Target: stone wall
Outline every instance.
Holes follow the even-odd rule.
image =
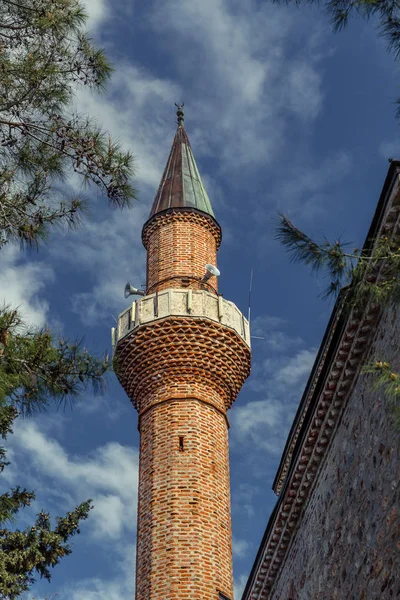
[[[277,581],[269,598],[276,600],[387,600],[400,596],[400,520],[399,516],[400,498],[399,482],[400,478],[399,443],[400,430],[395,428],[392,408],[383,392],[372,390],[374,375],[360,375],[350,397],[307,505],[300,519],[298,528]],[[387,360],[400,372],[400,311],[388,310],[382,318],[366,361]]]

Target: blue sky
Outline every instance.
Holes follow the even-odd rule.
[[[10,245],[1,250],[0,293],[12,306],[19,306],[28,323],[51,326],[68,337],[84,336],[89,349],[100,352],[110,349],[110,331],[116,315],[128,305],[122,294],[127,279],[138,287],[145,282],[145,255],[140,236],[165,165],[175,131],[175,102],[185,101],[185,124],[199,169],[223,232],[223,242],[219,253],[220,291],[246,313],[250,271],[254,269],[252,304],[252,334],[266,339],[253,341],[253,371],[230,412],[231,474],[235,588],[239,600],[275,499],[271,487],[288,431],[333,306],[318,297],[327,282],[312,276],[304,266],[292,264],[273,236],[277,211],[283,211],[311,235],[342,236],[359,247],[364,240],[388,168],[388,157],[398,157],[399,135],[394,102],[398,94],[398,71],[372,24],[355,20],[345,32],[332,35],[328,17],[318,10],[280,7],[268,2],[229,0],[150,0],[146,3],[99,0],[87,0],[91,29],[112,60],[116,70],[106,95],[91,95],[84,89],[75,97],[78,109],[91,115],[136,155],[139,199],[132,211],[112,211],[96,192],[86,192],[93,206],[83,228],[76,234],[57,233],[39,253],[21,254],[18,248]],[[2,475],[2,489],[18,483],[37,492],[36,504],[22,513],[19,525],[24,527],[42,507],[59,516],[90,496],[96,506],[73,542],[73,553],[53,571],[52,583],[37,582],[27,599],[58,593],[59,600],[114,600],[133,598],[138,454],[137,414],[113,376],[104,397],[83,396],[73,410],[57,411],[17,422],[8,443],[11,464]]]

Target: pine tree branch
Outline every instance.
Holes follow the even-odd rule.
[[[380,360],[372,364],[365,365],[362,369],[362,374],[375,374],[376,376],[373,383],[373,389],[376,391],[383,390],[386,397],[392,410],[395,421],[395,424],[398,429],[400,428],[400,374],[395,371],[388,362]]]
[[[397,276],[400,271],[400,250],[398,241],[383,237],[376,241],[373,253],[369,254],[354,248],[353,253],[345,252],[343,243],[339,241],[332,243],[325,241],[321,243],[317,243],[296,227],[285,215],[280,215],[276,237],[286,248],[291,255],[292,261],[308,264],[314,272],[324,271],[329,280],[329,284],[323,295],[324,298],[337,294],[343,286],[352,284],[347,292],[346,297],[347,308],[361,306],[365,303],[367,298],[371,301],[382,305],[390,299],[400,299],[400,283]],[[380,270],[384,276],[376,278]]]
[[[76,85],[88,85],[100,92],[113,71],[103,54],[82,30],[86,17],[78,0],[26,0],[20,3],[0,0],[0,34],[14,33],[9,39],[4,37],[0,57],[0,83],[2,90],[0,101],[0,142],[4,172],[14,172],[11,178],[0,172],[0,203],[4,204],[0,212],[0,247],[15,238],[30,245],[38,244],[58,221],[74,225],[78,223],[76,207],[68,213],[55,207],[54,196],[51,189],[59,178],[65,178],[67,172],[73,169],[85,184],[92,183],[100,188],[113,206],[120,208],[130,207],[138,194],[130,182],[135,170],[132,155],[122,151],[115,142],[107,145],[106,134],[86,120],[75,116],[69,122],[66,116]],[[34,197],[42,208],[36,212],[31,210],[30,199],[34,188]]]
[[[91,384],[96,392],[102,392],[105,385],[104,377],[113,367],[107,352],[103,358],[98,358],[90,354],[86,348],[82,347],[82,340],[71,341],[54,339],[49,330],[28,331],[23,329],[18,334],[16,329],[23,326],[15,313],[3,308],[0,313],[0,403],[9,401],[24,414],[29,414],[36,410],[44,409],[50,400],[62,403],[73,400]],[[6,339],[7,343],[1,343],[1,339]]]
[[[39,10],[32,7],[27,6],[26,4],[22,4],[18,2],[14,2],[11,0],[2,0],[3,3],[8,5],[16,7],[16,8],[26,10],[32,12],[39,12]]]
[[[388,50],[394,54],[395,60],[398,60],[400,53],[400,5],[398,0],[328,0],[322,7],[329,13],[334,33],[344,29],[348,25],[350,18],[356,15],[367,21],[373,19],[377,26],[379,35],[385,39]],[[320,5],[319,0],[272,0],[278,4],[294,4],[299,7],[310,4],[315,4]]]

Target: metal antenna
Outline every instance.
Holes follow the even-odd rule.
[[[251,296],[252,288],[253,272],[253,268],[251,269],[250,278],[249,292],[248,307],[248,321],[250,325],[251,307]]]
[[[251,269],[250,278],[249,292],[248,309],[248,320],[250,326],[251,306],[251,294],[252,290],[253,272],[253,268]],[[265,337],[255,336],[251,336],[251,338],[256,339],[264,340],[266,339]]]

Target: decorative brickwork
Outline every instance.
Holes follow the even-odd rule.
[[[215,221],[209,216],[193,211],[180,211],[176,209],[153,217],[143,229],[143,242],[147,250],[147,294],[173,287],[190,287],[194,289],[205,289],[210,287],[202,284],[201,280],[205,273],[205,264],[211,264],[216,265],[217,244],[220,238],[220,230]],[[216,293],[218,284],[217,280],[214,276],[211,281],[212,287]]]
[[[112,342],[113,346],[137,327],[167,318],[180,316],[211,320],[235,331],[250,348],[250,330],[248,322],[236,306],[231,302],[208,291],[201,290],[194,291],[190,289],[169,289],[139,298],[118,317],[118,322]]]
[[[140,420],[141,447],[140,452],[137,581],[136,600],[158,599],[169,600],[218,600],[218,589],[223,589],[231,598],[233,593],[228,442],[228,435],[225,417],[208,403],[223,404],[216,394],[210,393],[206,384],[201,391],[199,385],[180,384],[181,399],[175,399],[171,389],[169,401],[158,403],[160,395],[156,392],[150,402],[151,408],[144,413]],[[193,393],[203,398],[204,402],[192,397]]]
[[[232,550],[227,409],[231,406],[250,371],[250,325],[235,305],[217,295],[217,279],[213,275],[207,283],[201,282],[208,264],[216,265],[216,253],[221,241],[221,229],[213,217],[207,194],[200,178],[180,116],[180,126],[149,221],[143,226],[142,239],[147,251],[147,275],[146,296],[136,301],[119,316],[117,327],[112,333],[115,356],[114,365],[117,376],[139,414],[140,447],[136,585],[136,600],[204,600],[233,599]],[[209,212],[190,208],[194,200]],[[175,207],[156,212],[166,204]]]
[[[116,371],[120,381],[139,413],[140,447],[136,600],[217,600],[220,589],[228,598],[233,598],[232,553],[229,474],[228,423],[226,412],[233,402],[250,370],[250,347],[235,330],[206,318],[171,316],[138,326],[118,342],[116,352]]]
[[[171,208],[173,209],[168,209],[154,215],[144,224],[142,231],[142,240],[144,247],[148,250],[147,246],[149,237],[152,235],[153,231],[164,224],[165,221],[178,220],[186,222],[194,220],[194,215],[196,215],[195,220],[204,227],[209,229],[212,233],[216,241],[216,249],[218,250],[221,244],[222,238],[222,231],[216,220],[209,215],[195,209],[181,208],[177,209]]]
[[[206,383],[211,393],[215,390],[224,404],[220,407],[229,408],[239,392],[250,371],[250,349],[237,332],[206,319],[172,317],[143,326],[119,342],[117,352],[117,373],[120,381],[134,405],[141,411],[145,408],[149,394],[166,386],[173,391],[180,381]]]

